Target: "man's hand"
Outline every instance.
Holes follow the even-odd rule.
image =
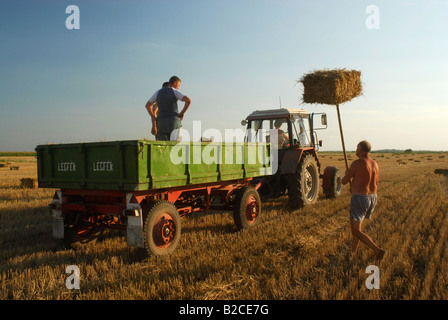
[[[158,118],[154,117],[152,119],[152,126],[151,133],[155,136],[156,136],[158,131],[157,130],[157,119]]]

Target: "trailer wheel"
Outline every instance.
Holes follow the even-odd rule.
[[[165,200],[161,200],[153,203],[150,208],[146,217],[144,227],[144,242],[147,252],[151,255],[167,255],[173,252],[176,248],[179,242],[181,233],[181,222],[180,217],[176,208],[173,204]]]
[[[239,230],[251,227],[259,223],[260,219],[261,209],[261,203],[260,196],[258,192],[255,188],[251,187],[244,187],[237,193],[234,204],[233,215],[234,221],[238,229]]]
[[[289,176],[288,191],[290,206],[293,210],[301,208],[307,205],[313,204],[317,201],[319,193],[319,175],[316,160],[312,155],[306,155],[299,163],[296,173]]]
[[[326,197],[329,198],[334,198],[339,197],[342,191],[342,174],[340,170],[336,167],[334,166],[329,166],[325,168],[323,178],[323,191]]]

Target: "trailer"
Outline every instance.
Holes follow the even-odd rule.
[[[327,166],[322,173],[318,153],[322,141],[317,139],[316,130],[325,129],[327,125],[325,113],[310,113],[301,109],[273,109],[254,111],[241,122],[246,127],[245,142],[190,142],[138,140],[90,143],[40,145],[36,147],[38,166],[38,183],[40,188],[57,188],[50,206],[53,217],[52,237],[64,240],[68,246],[75,241],[84,241],[95,238],[97,234],[106,228],[125,230],[128,245],[146,249],[147,254],[160,255],[172,253],[178,245],[181,233],[181,218],[192,213],[213,210],[233,211],[234,222],[238,229],[250,228],[260,223],[262,211],[261,199],[277,198],[284,195],[288,195],[291,211],[314,204],[318,200],[321,186],[325,197],[332,198],[340,195],[342,187],[340,170],[334,166]],[[313,122],[320,118],[320,124]]]
[[[239,143],[225,144],[219,143],[134,140],[108,142],[40,145],[36,147],[38,168],[38,180],[40,188],[57,188],[50,206],[53,218],[52,234],[55,239],[63,239],[68,246],[77,241],[85,241],[95,238],[104,228],[126,230],[127,245],[134,247],[145,248],[148,254],[161,255],[172,253],[178,245],[181,233],[181,218],[191,213],[212,210],[231,210],[238,229],[248,228],[258,224],[261,217],[261,201],[257,190],[262,183],[256,178],[272,174],[272,167],[270,162],[271,150],[269,143]]]

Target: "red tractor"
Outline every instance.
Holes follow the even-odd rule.
[[[287,194],[291,208],[296,209],[315,203],[319,196],[320,188],[319,179],[322,178],[323,194],[330,199],[340,195],[342,188],[341,181],[342,175],[340,170],[334,166],[328,166],[321,173],[321,164],[318,157],[318,150],[322,143],[317,137],[316,130],[327,129],[327,119],[325,113],[310,113],[301,109],[285,109],[280,109],[253,111],[242,123],[247,129],[247,141],[252,142],[265,140],[271,143],[271,148],[278,148],[275,161],[276,167],[272,175],[260,177],[263,183],[259,190],[260,195],[265,199],[278,197]],[[314,119],[320,119],[320,123],[314,124]]]

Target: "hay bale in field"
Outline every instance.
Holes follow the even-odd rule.
[[[10,170],[19,170],[19,166],[12,166],[11,165]]]
[[[311,103],[337,105],[346,102],[362,94],[361,72],[355,70],[335,69],[333,70],[318,70],[303,76],[300,80],[304,86],[303,101],[305,103]]]
[[[448,169],[437,169],[433,172],[435,172],[435,174],[439,174],[448,176]]]
[[[30,188],[35,189],[33,188],[38,188],[38,181],[37,179],[29,178],[24,178],[20,180],[21,182],[21,187],[24,188]]]

